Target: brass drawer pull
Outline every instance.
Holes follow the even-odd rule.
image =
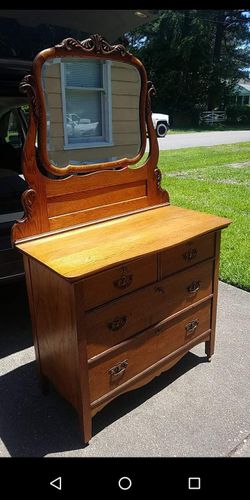
[[[128,365],[128,360],[124,360],[113,367],[108,371],[109,375],[114,378],[122,375],[125,371]]]
[[[183,254],[183,258],[188,261],[189,261],[196,257],[197,255],[197,249],[195,248],[191,248],[193,249],[190,249]]]
[[[125,266],[122,270],[122,274],[121,277],[117,280],[113,281],[113,285],[117,288],[122,289],[124,289],[130,286],[132,282],[133,278],[133,276],[132,274],[128,274],[127,268]]]
[[[194,281],[187,287],[187,291],[192,294],[194,294],[198,292],[200,288],[200,281]]]
[[[113,331],[116,331],[124,327],[127,322],[127,316],[120,316],[115,318],[110,322],[108,324],[108,328]]]
[[[193,320],[185,326],[186,332],[188,335],[194,333],[197,328],[199,324],[199,320],[197,319],[195,319]]]

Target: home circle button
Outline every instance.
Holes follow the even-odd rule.
[[[131,488],[132,484],[132,482],[130,478],[128,477],[121,477],[118,482],[118,484],[120,488],[120,489],[125,490],[129,490]]]

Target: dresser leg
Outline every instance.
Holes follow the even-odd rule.
[[[81,430],[82,438],[83,441],[86,446],[91,439],[92,437],[92,418],[83,417],[83,415],[79,415],[80,426]]]
[[[212,355],[214,354],[214,343],[211,338],[211,340],[205,342],[205,352],[207,356],[207,361],[210,362],[211,362]]]
[[[221,232],[220,230],[216,232],[215,245],[215,259],[214,263],[213,282],[213,294],[211,316],[211,328],[210,339],[205,342],[205,352],[207,356],[207,359],[210,363],[211,358],[214,353],[215,343],[216,316],[217,310],[218,283],[219,271],[219,267],[220,245]]]

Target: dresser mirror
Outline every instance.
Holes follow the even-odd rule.
[[[104,169],[120,168],[126,165],[136,165],[145,152],[146,138],[145,108],[146,102],[146,73],[141,63],[120,45],[111,46],[96,35],[82,42],[67,39],[55,47],[42,51],[34,60],[33,71],[38,101],[39,117],[37,142],[39,162],[45,172],[61,176],[66,174],[92,172]]]
[[[28,95],[30,105],[29,126],[23,153],[22,170],[29,187],[23,194],[22,201],[26,217],[13,226],[12,233],[13,241],[40,234],[49,233],[145,209],[155,206],[169,203],[168,194],[160,186],[161,176],[157,164],[159,152],[158,144],[151,116],[151,96],[154,91],[152,83],[148,82],[146,71],[142,63],[120,44],[111,45],[101,35],[95,34],[82,41],[69,38],[54,46],[41,51],[34,59],[31,74],[26,76],[20,84],[20,89]],[[149,151],[144,160],[147,135],[149,143]]]
[[[46,147],[49,161],[53,166],[64,167],[71,165],[84,165],[114,161],[124,158],[133,159],[139,154],[142,142],[141,137],[139,108],[140,102],[141,80],[139,72],[135,66],[123,62],[107,59],[90,58],[50,58],[44,64],[42,70],[42,84],[45,96],[46,116]]]

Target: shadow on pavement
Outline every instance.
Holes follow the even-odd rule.
[[[0,304],[1,309],[0,320],[0,358],[4,357],[27,348],[33,345],[31,325],[25,281],[21,281],[0,287]]]
[[[81,437],[77,413],[52,387],[48,396],[44,397],[39,388],[35,362],[31,362],[16,369],[2,376],[0,384],[1,402],[1,416],[2,440],[12,457],[40,457],[48,454],[84,448]],[[206,357],[200,357],[189,352],[178,364],[143,387],[121,396],[112,402],[93,418],[93,435],[97,434],[113,422],[117,420],[172,383],[177,379],[200,363],[206,361]]]

